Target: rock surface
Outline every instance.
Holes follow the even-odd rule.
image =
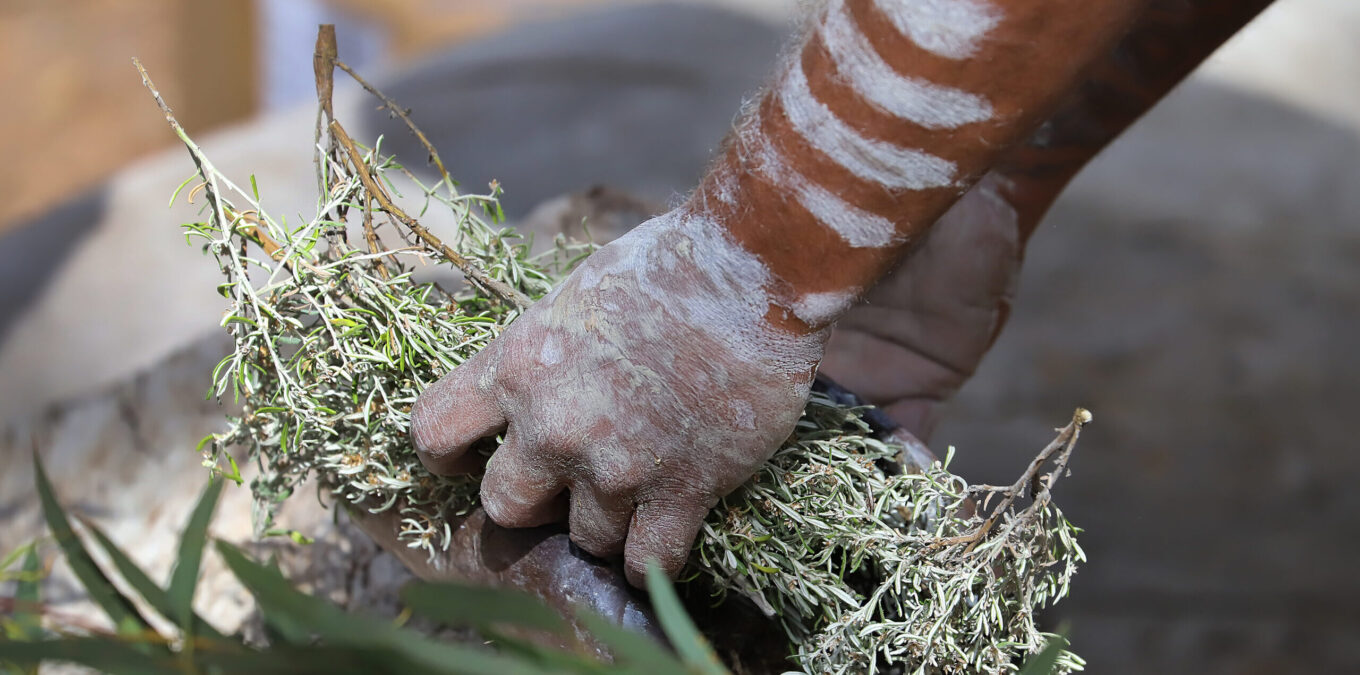
[[[957,470],[980,483],[1011,480],[1077,404],[1096,413],[1056,498],[1085,534],[1090,561],[1052,621],[1070,619],[1076,647],[1099,673],[1196,673],[1355,672],[1360,669],[1360,586],[1349,563],[1360,551],[1360,465],[1349,417],[1360,404],[1360,177],[1360,59],[1353,59],[1360,12],[1350,0],[1284,0],[1082,174],[1035,236],[1011,325],[936,433],[934,449],[958,445]],[[180,214],[165,214],[159,206],[189,168],[179,152],[131,168],[109,191],[103,219],[80,239],[0,347],[0,415],[11,421],[0,447],[0,547],[22,540],[35,524],[26,459],[35,434],[64,498],[100,520],[130,551],[163,573],[173,538],[197,492],[198,459],[190,449],[221,413],[198,399],[208,377],[201,367],[187,397],[130,377],[215,330],[218,309],[203,304],[217,273],[171,231]],[[630,132],[600,136],[599,165],[564,160],[551,143],[559,109],[547,104],[490,113],[519,116],[484,132],[473,117],[449,118],[444,138],[484,134],[465,147],[506,147],[518,142],[514,130],[532,128],[533,152],[498,176],[517,200],[536,175],[605,178],[607,165],[650,171],[646,154],[671,151],[631,142],[639,135],[673,140],[696,176],[712,143],[669,133],[691,122],[691,106],[637,107]],[[286,124],[277,119],[212,140],[238,173],[270,167],[259,182],[307,207],[311,158],[297,151],[296,130],[310,138],[310,110]],[[322,587],[344,589],[367,573],[380,601],[390,561],[314,511],[291,522],[315,525],[320,545],[298,552],[337,572]],[[215,533],[244,538],[247,509],[238,495],[225,502]],[[237,591],[223,585],[214,596],[222,616],[244,616]],[[730,122],[736,104],[708,107],[704,123],[719,132]],[[673,23],[673,30],[654,29],[654,40],[693,41],[694,24]],[[686,191],[680,170],[637,179]],[[475,168],[484,159],[468,149],[450,164]],[[41,413],[52,400],[71,400],[60,413]],[[437,95],[443,76],[435,67],[428,91]],[[166,416],[136,415],[163,402]]]

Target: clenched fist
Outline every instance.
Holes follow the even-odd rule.
[[[672,576],[681,570],[703,518],[718,499],[744,482],[790,433],[802,411],[828,331],[795,334],[769,325],[768,270],[712,221],[680,209],[647,222],[594,254],[554,291],[528,310],[482,352],[425,391],[412,409],[412,436],[423,463],[436,474],[475,472],[480,462],[467,451],[478,440],[503,433],[503,442],[488,462],[481,490],[484,508],[495,522],[508,527],[533,527],[560,519],[567,494],[570,536],[583,549],[601,557],[624,553],[629,581],[641,586],[649,558]]]

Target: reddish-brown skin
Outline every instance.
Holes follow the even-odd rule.
[[[986,97],[995,112],[992,119],[942,131],[906,123],[870,105],[839,77],[821,42],[813,37],[798,54],[814,95],[829,107],[835,115],[864,136],[923,151],[956,163],[959,187],[893,191],[859,177],[819,151],[791,127],[774,90],[763,95],[758,108],[759,127],[794,168],[853,205],[892,220],[908,243],[884,248],[851,248],[798,204],[788,200],[785,189],[745,167],[745,150],[737,138],[730,141],[718,163],[730,166],[739,183],[737,204],[726,208],[713,194],[712,177],[723,174],[719,165],[694,197],[716,216],[742,246],[758,255],[783,283],[790,302],[800,294],[871,288],[907,250],[996,160],[1003,150],[1030,134],[1078,80],[1082,70],[1130,28],[1145,2],[1138,0],[1004,0],[993,2],[1002,18],[970,59],[947,59],[925,50],[900,34],[869,0],[851,0],[849,5],[862,32],[879,55],[899,73]],[[776,309],[770,317],[783,327],[797,332],[816,328]]]
[[[950,187],[893,191],[857,177],[792,130],[778,95],[766,93],[752,123],[798,172],[861,209],[892,220],[904,242],[882,248],[852,248],[746,162],[748,136],[736,136],[694,198],[670,220],[638,231],[594,256],[554,295],[538,303],[489,348],[426,392],[413,409],[413,434],[425,465],[436,471],[457,471],[474,441],[509,428],[482,484],[485,507],[504,526],[527,526],[548,522],[564,486],[571,491],[571,537],[601,556],[624,550],[629,580],[639,583],[643,561],[654,557],[671,575],[679,572],[705,509],[751,473],[791,428],[801,405],[796,394],[820,349],[829,315],[813,326],[790,312],[805,294],[869,289],[915,244],[920,248],[902,271],[913,283],[877,305],[895,320],[874,335],[906,356],[880,365],[900,365],[897,389],[863,392],[879,400],[905,399],[903,419],[927,432],[932,408],[967,378],[1003,323],[1024,240],[1052,198],[1081,163],[1081,151],[1063,154],[1063,141],[1007,151],[1057,108],[1085,68],[1126,32],[1147,2],[1120,0],[996,0],[1002,19],[967,59],[946,59],[917,48],[880,19],[871,0],[847,0],[869,43],[898,72],[988,98],[993,117],[942,132],[902,122],[865,104],[841,84],[816,37],[796,55],[814,97],[856,133],[951,160],[957,167]],[[1060,119],[1050,133],[1092,155],[1108,138],[1085,133],[1086,123],[1116,134],[1217,44],[1198,41],[1189,22],[1179,70],[1148,87],[1155,93],[1111,114],[1086,115],[1078,97],[1072,123]],[[773,277],[763,288],[738,287],[693,261],[690,251],[715,251],[725,245],[686,219],[697,214],[714,221]],[[792,348],[763,355],[731,351],[712,340],[754,330]],[[927,230],[971,184],[1004,157],[1013,158],[957,206],[928,237]],[[756,315],[713,313],[704,296],[737,303],[755,298]],[[703,310],[716,325],[689,324],[686,312]],[[716,175],[737,180],[727,203]],[[1160,23],[1141,28],[1155,45]],[[1228,3],[1205,3],[1230,15]],[[914,396],[927,403],[913,413]],[[835,365],[836,345],[825,365]]]
[[[1274,1],[1269,0],[1153,0],[1135,27],[1106,57],[1096,62],[1081,85],[1069,93],[1057,111],[1025,142],[1004,153],[991,169],[1009,181],[1002,193],[1019,212],[1022,234],[1027,239],[1058,195],[1086,163],[1151,108],[1229,38]]]
[[[964,212],[983,201],[977,189],[969,192],[937,225],[937,229],[964,228],[961,236],[934,230],[913,254],[840,321],[821,368],[879,406],[922,439],[929,439],[942,404],[965,382],[1000,333],[1010,313],[1014,283],[1028,239],[1064,187],[1097,154],[1152,107],[1232,35],[1270,4],[1271,0],[1153,0],[1132,31],[1090,69],[1086,80],[1067,95],[1058,110],[1025,141],[1002,153],[985,179],[1016,212],[1014,222]],[[960,274],[957,270],[964,259],[986,274]],[[914,332],[901,328],[904,319],[911,317],[913,325],[930,322]],[[994,307],[994,311],[978,313],[967,309]]]

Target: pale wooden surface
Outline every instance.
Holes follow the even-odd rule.
[[[216,1],[182,0],[13,0],[0,4],[0,88],[8,102],[0,108],[0,148],[8,159],[0,165],[0,233],[15,227],[65,199],[100,183],[126,164],[175,143],[139,83],[129,59],[141,57],[188,130],[197,134],[247,119],[259,111],[265,73],[273,56],[263,51],[260,3],[280,3],[294,0]],[[440,49],[519,22],[551,19],[605,4],[641,4],[651,0],[318,0],[376,33],[386,52],[380,58],[393,65],[410,63]],[[786,16],[797,0],[691,0],[737,8],[769,18]],[[300,33],[285,37],[311,47],[314,26],[289,27]]]
[[[30,0],[9,3],[0,13],[0,89],[7,102],[0,109],[0,149],[7,160],[0,163],[0,232],[105,178],[132,159],[168,145],[174,140],[142,89],[130,58],[141,57],[168,98],[177,102],[182,121],[191,128],[208,129],[245,117],[255,110],[254,15],[251,2],[182,2],[178,0],[70,0],[50,3]]]

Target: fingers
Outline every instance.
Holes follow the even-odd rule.
[[[479,468],[481,460],[466,451],[477,440],[493,435],[506,426],[506,422],[491,392],[490,379],[493,373],[493,348],[488,348],[472,358],[421,393],[411,410],[411,436],[420,461],[431,472],[442,475],[468,473]]]
[[[590,482],[578,481],[572,485],[570,497],[570,514],[569,527],[571,540],[582,549],[598,557],[616,556],[624,551],[624,540],[628,535],[633,506],[631,499],[612,499],[603,495]]]
[[[686,564],[695,539],[710,508],[710,502],[702,498],[686,499],[678,495],[674,499],[639,504],[632,520],[625,549],[625,572],[630,583],[636,587],[645,589],[647,562],[654,559],[663,572],[671,579],[676,578]]]
[[[481,487],[482,504],[489,517],[500,526],[509,528],[534,527],[562,520],[567,513],[565,500],[561,499],[564,484],[559,478],[560,472],[545,470],[542,458],[532,456],[532,452],[519,440],[512,429],[505,442],[490,458]]]

